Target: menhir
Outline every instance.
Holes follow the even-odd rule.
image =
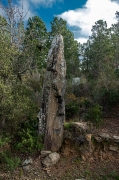
[[[42,102],[40,111],[38,115],[39,123],[39,134],[44,135],[44,150],[58,151],[62,144],[63,138],[63,130],[65,115],[65,109],[64,96],[66,83],[65,79],[66,73],[66,63],[64,57],[64,46],[63,39],[62,35],[58,35],[56,36],[55,36],[52,42],[51,48],[49,51],[47,61],[47,67],[44,82],[42,94]]]

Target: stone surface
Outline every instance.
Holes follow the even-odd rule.
[[[76,128],[76,130],[84,131],[84,132],[89,129],[89,128],[86,122],[72,122],[72,126]]]
[[[43,158],[41,157],[45,157],[53,152],[49,151],[41,151],[41,156],[39,157]]]
[[[25,160],[22,164],[22,166],[26,166],[33,163],[33,161],[29,156],[29,158]]]
[[[44,150],[50,150],[54,152],[58,151],[60,148],[62,144],[63,138],[63,133],[64,129],[63,128],[65,116],[65,107],[64,98],[65,88],[66,64],[64,58],[64,50],[63,37],[60,35],[58,35],[54,37],[51,48],[48,54],[47,63],[46,75],[45,76],[42,94],[42,100],[41,107],[40,111],[38,115],[39,123],[39,134],[43,134],[45,136],[44,139]]]
[[[99,135],[102,139],[106,140],[110,140],[112,138],[108,135],[110,134],[103,133],[100,133]]]
[[[60,155],[57,153],[55,152],[50,154],[42,160],[42,163],[44,167],[50,167],[58,162],[60,158]]]
[[[102,142],[102,138],[97,136],[94,136],[94,138],[97,142],[101,143],[99,142]]]
[[[113,136],[113,138],[114,142],[119,143],[119,136]]]
[[[110,145],[109,148],[109,150],[113,151],[118,152],[118,147],[113,145]]]
[[[31,165],[25,165],[27,166],[23,166],[23,170],[28,171],[32,170],[31,169]]]

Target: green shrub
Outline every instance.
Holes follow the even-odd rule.
[[[11,152],[7,151],[3,153],[2,152],[3,159],[4,157],[4,161],[6,165],[6,166],[10,171],[14,171],[20,164],[21,163],[20,158],[16,157],[13,157],[11,154]]]
[[[15,138],[16,142],[14,148],[15,146],[15,149],[20,151],[21,152],[29,153],[33,153],[37,151],[42,149],[43,147],[43,137],[38,135],[37,132],[37,122],[35,121],[28,121],[26,122],[21,125],[22,129],[23,130],[19,130],[19,132],[14,136],[16,136]]]
[[[69,130],[70,131],[72,127],[72,125],[70,121],[69,123],[65,123],[64,125],[64,129],[67,130]]]
[[[100,125],[98,124],[102,122],[102,106],[100,106],[100,105],[96,103],[97,104],[95,104],[91,107],[89,108],[87,114],[86,115],[86,119],[91,121],[95,123],[96,125]]]
[[[100,103],[98,104],[100,104],[104,107],[113,107],[119,103],[119,92],[118,88],[108,89],[107,89],[103,87],[102,88],[96,91],[95,90],[95,94],[93,96],[94,99]]]
[[[70,103],[66,104],[65,109],[66,115],[66,119],[74,117],[79,111],[79,104],[77,102],[73,101],[74,102],[68,102]]]
[[[0,147],[4,146],[11,141],[10,140],[10,139],[6,137],[2,137],[4,138],[0,138]]]

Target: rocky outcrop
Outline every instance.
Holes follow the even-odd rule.
[[[65,106],[64,101],[65,85],[66,65],[64,58],[64,50],[63,37],[60,35],[58,35],[54,37],[51,48],[48,54],[47,63],[46,75],[44,81],[42,96],[42,102],[40,111],[38,115],[39,123],[39,134],[45,135],[44,136],[44,149],[45,151],[49,150],[54,152],[59,150],[62,144],[63,138],[63,128],[65,116]]]
[[[71,148],[75,147],[80,155],[82,160],[85,161],[92,161],[99,160],[103,161],[104,160],[119,159],[119,136],[113,134],[101,132],[99,129],[95,129],[91,123],[87,122],[73,122],[71,123],[70,124],[70,129],[65,128],[64,135],[64,142],[62,150],[63,154],[68,156],[70,154],[71,150],[74,151]],[[66,123],[65,122],[67,128],[68,127]]]

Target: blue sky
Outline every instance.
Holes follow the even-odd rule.
[[[28,11],[27,15],[25,19],[26,20],[30,17],[37,15],[43,20],[49,32],[50,30],[50,23],[53,19],[54,16],[60,17],[67,21],[68,27],[74,34],[75,39],[82,43],[85,42],[91,33],[91,29],[93,24],[98,20],[102,19],[106,21],[107,21],[108,27],[112,26],[110,25],[116,23],[115,12],[119,10],[119,0],[13,0],[13,3],[21,8],[23,2],[24,9],[24,13]],[[2,2],[3,2],[5,6],[7,4],[7,0],[3,0]],[[3,14],[3,12],[0,8],[0,14]]]

